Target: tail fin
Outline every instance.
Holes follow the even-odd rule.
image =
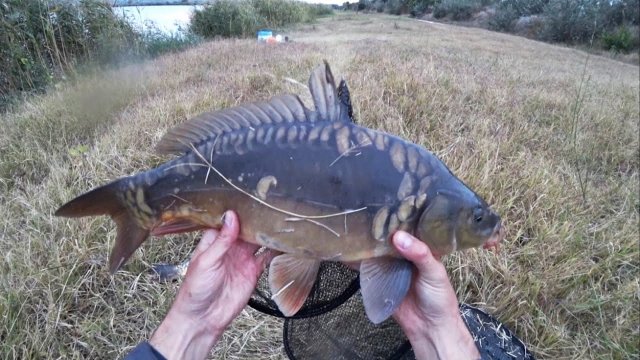
[[[88,216],[109,215],[116,222],[117,228],[117,237],[109,259],[109,271],[113,274],[121,267],[133,253],[146,239],[149,235],[149,230],[141,227],[127,210],[128,209],[117,194],[120,188],[120,181],[116,181],[88,192],[70,201],[59,208],[55,213],[56,216],[69,217],[81,217]]]

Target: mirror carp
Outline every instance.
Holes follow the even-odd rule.
[[[241,221],[241,239],[281,252],[270,264],[269,285],[277,305],[285,316],[292,316],[301,308],[313,286],[321,261],[339,261],[359,264],[361,289],[366,313],[372,322],[380,323],[392,314],[406,295],[411,281],[412,265],[397,254],[390,240],[395,231],[404,230],[425,241],[437,256],[478,246],[495,247],[505,235],[500,218],[485,201],[461,181],[433,154],[424,148],[395,136],[358,125],[354,122],[349,90],[343,79],[337,87],[327,62],[313,71],[308,82],[314,109],[308,109],[297,95],[288,94],[274,97],[267,102],[251,103],[200,115],[170,130],[156,146],[161,154],[175,154],[175,158],[151,170],[120,179],[79,196],[58,209],[55,215],[66,217],[109,215],[117,224],[117,237],[109,259],[109,271],[114,274],[148,237],[222,227],[221,217],[226,210],[235,210]]]

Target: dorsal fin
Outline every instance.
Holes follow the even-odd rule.
[[[355,120],[353,117],[353,110],[350,98],[350,92],[347,85],[346,80],[342,79],[337,89],[338,93],[338,98],[340,102],[341,112],[347,115],[349,121],[355,124]]]
[[[243,128],[248,128],[265,124],[302,121],[313,121],[312,119],[307,120],[307,110],[301,100],[295,95],[288,94],[272,98],[269,102],[257,103],[251,103],[217,111],[204,113],[190,120],[171,129],[165,134],[156,147],[158,153],[173,154],[183,153],[191,150],[191,146],[229,132]]]
[[[349,112],[350,107],[341,104],[333,76],[327,62],[313,70],[309,80],[309,86],[314,103],[315,111],[311,111],[306,108],[298,96],[289,94],[274,97],[268,102],[251,103],[217,111],[204,113],[169,130],[160,141],[156,148],[159,153],[170,154],[181,154],[191,150],[192,145],[196,145],[206,140],[214,140],[216,137],[235,130],[268,124],[287,122],[346,121],[350,121]]]
[[[340,121],[340,108],[336,85],[328,63],[325,60],[324,64],[316,68],[312,73],[309,80],[309,88],[314,102],[315,108],[319,118],[329,121]]]

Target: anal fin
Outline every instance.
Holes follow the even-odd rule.
[[[297,256],[289,254],[282,254],[274,258],[271,262],[269,272],[269,283],[272,295],[272,299],[276,302],[280,311],[287,317],[295,315],[303,305],[309,294],[316,280],[320,264],[320,260]]]
[[[360,267],[360,282],[364,305],[366,314],[373,323],[378,324],[382,322],[392,315],[401,303],[409,290],[412,276],[412,265],[407,260],[387,257],[362,260]]]
[[[175,219],[171,221],[166,222],[152,229],[151,235],[156,236],[171,234],[183,233],[188,232],[202,230],[208,228],[207,226],[197,223],[187,219]]]

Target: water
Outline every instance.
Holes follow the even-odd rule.
[[[160,6],[132,6],[114,7],[113,9],[117,16],[125,18],[135,26],[145,30],[156,28],[167,33],[175,33],[187,29],[194,9],[201,9],[202,5],[162,5]]]

